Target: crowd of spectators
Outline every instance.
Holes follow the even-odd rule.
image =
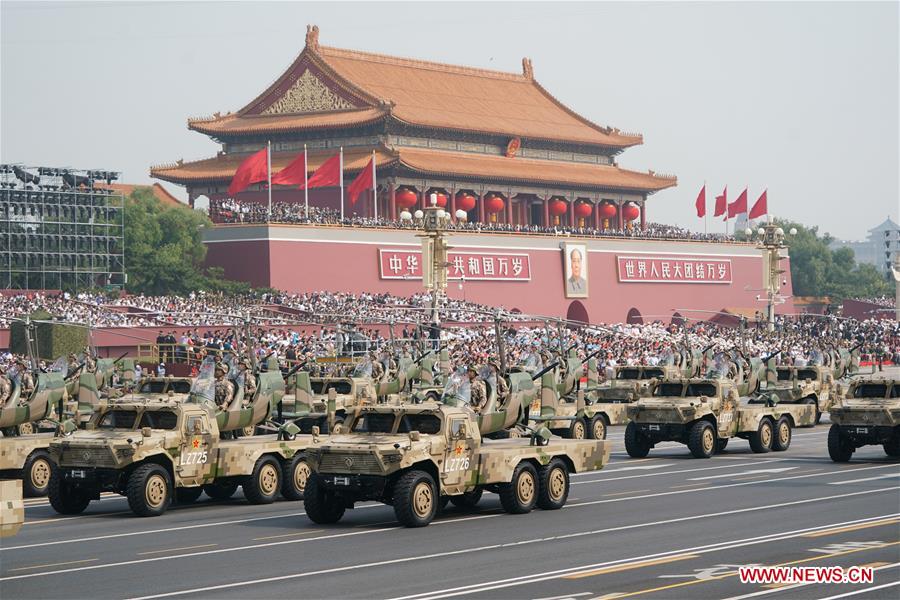
[[[232,199],[211,203],[210,216],[213,222],[224,224],[249,223],[312,224],[339,226],[400,229],[414,227],[416,222],[347,215],[342,219],[339,211],[331,208],[311,207],[307,216],[305,204],[293,202],[273,202],[271,219],[268,215],[268,205],[260,202],[242,202]],[[622,229],[609,228],[605,229],[562,225],[545,226],[534,224],[510,224],[498,222],[455,221],[448,228],[452,230],[474,232],[531,234],[538,235],[655,239],[705,241],[734,241],[734,236],[718,233],[697,233],[678,226],[649,222],[642,228],[638,226]]]

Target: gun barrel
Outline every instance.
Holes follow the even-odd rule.
[[[776,357],[782,352],[781,350],[777,350],[763,358],[764,363]]]
[[[558,361],[554,361],[549,365],[545,367],[538,372],[531,376],[533,381],[538,380],[545,374],[553,369],[560,364]]]

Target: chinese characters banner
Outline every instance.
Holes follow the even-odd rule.
[[[730,259],[686,257],[641,257],[617,256],[618,276],[620,282],[640,282],[707,283],[719,283],[728,284],[732,283],[732,264]]]
[[[449,279],[509,281],[529,281],[531,277],[529,255],[523,254],[458,252],[450,251],[448,255],[449,264],[448,271]],[[403,250],[379,249],[380,279],[422,279],[422,258],[420,250]]]

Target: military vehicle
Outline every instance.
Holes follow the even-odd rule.
[[[358,501],[373,500],[393,505],[397,520],[406,527],[427,526],[448,501],[465,508],[476,505],[485,490],[497,493],[506,512],[527,513],[537,506],[544,509],[560,509],[569,497],[569,473],[600,469],[608,461],[610,448],[605,440],[563,440],[552,436],[546,427],[537,427],[529,436],[491,439],[485,436],[525,422],[535,384],[527,373],[510,373],[510,394],[503,406],[497,406],[495,395],[490,397],[481,415],[470,408],[470,386],[464,374],[456,373],[449,377],[440,402],[429,401],[418,404],[360,406],[354,413],[347,432],[314,444],[307,452],[312,470],[304,498],[305,512],[312,521],[323,524],[336,522]],[[532,377],[542,378],[543,372]]]
[[[32,424],[46,420],[58,413],[65,393],[65,384],[62,374],[53,372],[37,374],[34,391],[26,398],[22,398],[22,384],[17,369],[11,369],[8,375],[12,383],[12,393],[0,410],[0,429],[3,433],[0,443],[0,477],[22,478],[24,494],[29,497],[46,495],[54,466],[47,451],[48,446],[53,437],[54,433],[22,433],[22,425],[29,425],[28,431],[33,431]]]
[[[295,501],[302,497],[309,471],[304,451],[312,442],[312,436],[298,435],[300,429],[291,422],[273,426],[274,434],[227,439],[224,434],[266,422],[281,399],[285,386],[281,373],[274,371],[259,373],[256,395],[244,402],[242,378],[237,379],[238,387],[233,399],[218,408],[214,402],[213,364],[206,362],[194,383],[188,401],[170,397],[107,400],[94,414],[86,430],[66,430],[51,441],[49,451],[58,467],[49,481],[50,503],[58,513],[79,514],[105,490],[125,495],[133,512],[140,516],[157,516],[164,513],[173,499],[181,503],[192,503],[204,492],[214,500],[232,497],[240,484],[246,498],[253,504],[271,503],[280,494]],[[319,418],[316,414],[308,413],[309,418]]]
[[[900,457],[900,380],[883,378],[866,378],[853,381],[850,385],[844,399],[835,401],[830,413],[832,424],[828,434],[828,452],[834,462],[848,462],[857,448],[867,445],[881,444],[886,454],[891,457]]]
[[[766,383],[759,389],[759,394],[766,395],[774,395],[779,403],[786,404],[808,404],[816,407],[816,419],[810,426],[814,426],[819,423],[823,412],[829,412],[837,391],[833,378],[832,369],[821,365],[813,365],[800,367],[781,365],[768,368]]]
[[[753,451],[758,453],[787,450],[791,442],[793,427],[807,426],[815,420],[815,406],[809,405],[778,404],[772,399],[754,404],[740,398],[739,385],[729,374],[740,368],[729,361],[719,361],[703,378],[696,378],[658,381],[651,385],[651,395],[627,406],[628,422],[625,433],[626,450],[630,457],[644,458],[658,442],[673,441],[687,445],[694,457],[709,458],[716,452],[724,450],[731,438],[737,437],[748,440]],[[753,385],[752,376],[742,384],[745,388]]]
[[[16,535],[24,523],[23,483],[19,480],[0,480],[0,538],[9,537]]]

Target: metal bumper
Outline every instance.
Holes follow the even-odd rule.
[[[318,474],[319,480],[325,489],[342,497],[350,497],[356,500],[383,500],[388,480],[385,476],[373,475],[335,474]]]
[[[853,444],[857,446],[881,444],[886,443],[894,435],[898,428],[894,426],[870,425],[840,425],[841,435],[851,440]]]
[[[633,422],[639,432],[653,443],[665,441],[671,441],[684,442],[688,430],[687,426],[683,424],[667,423],[653,423]]]

